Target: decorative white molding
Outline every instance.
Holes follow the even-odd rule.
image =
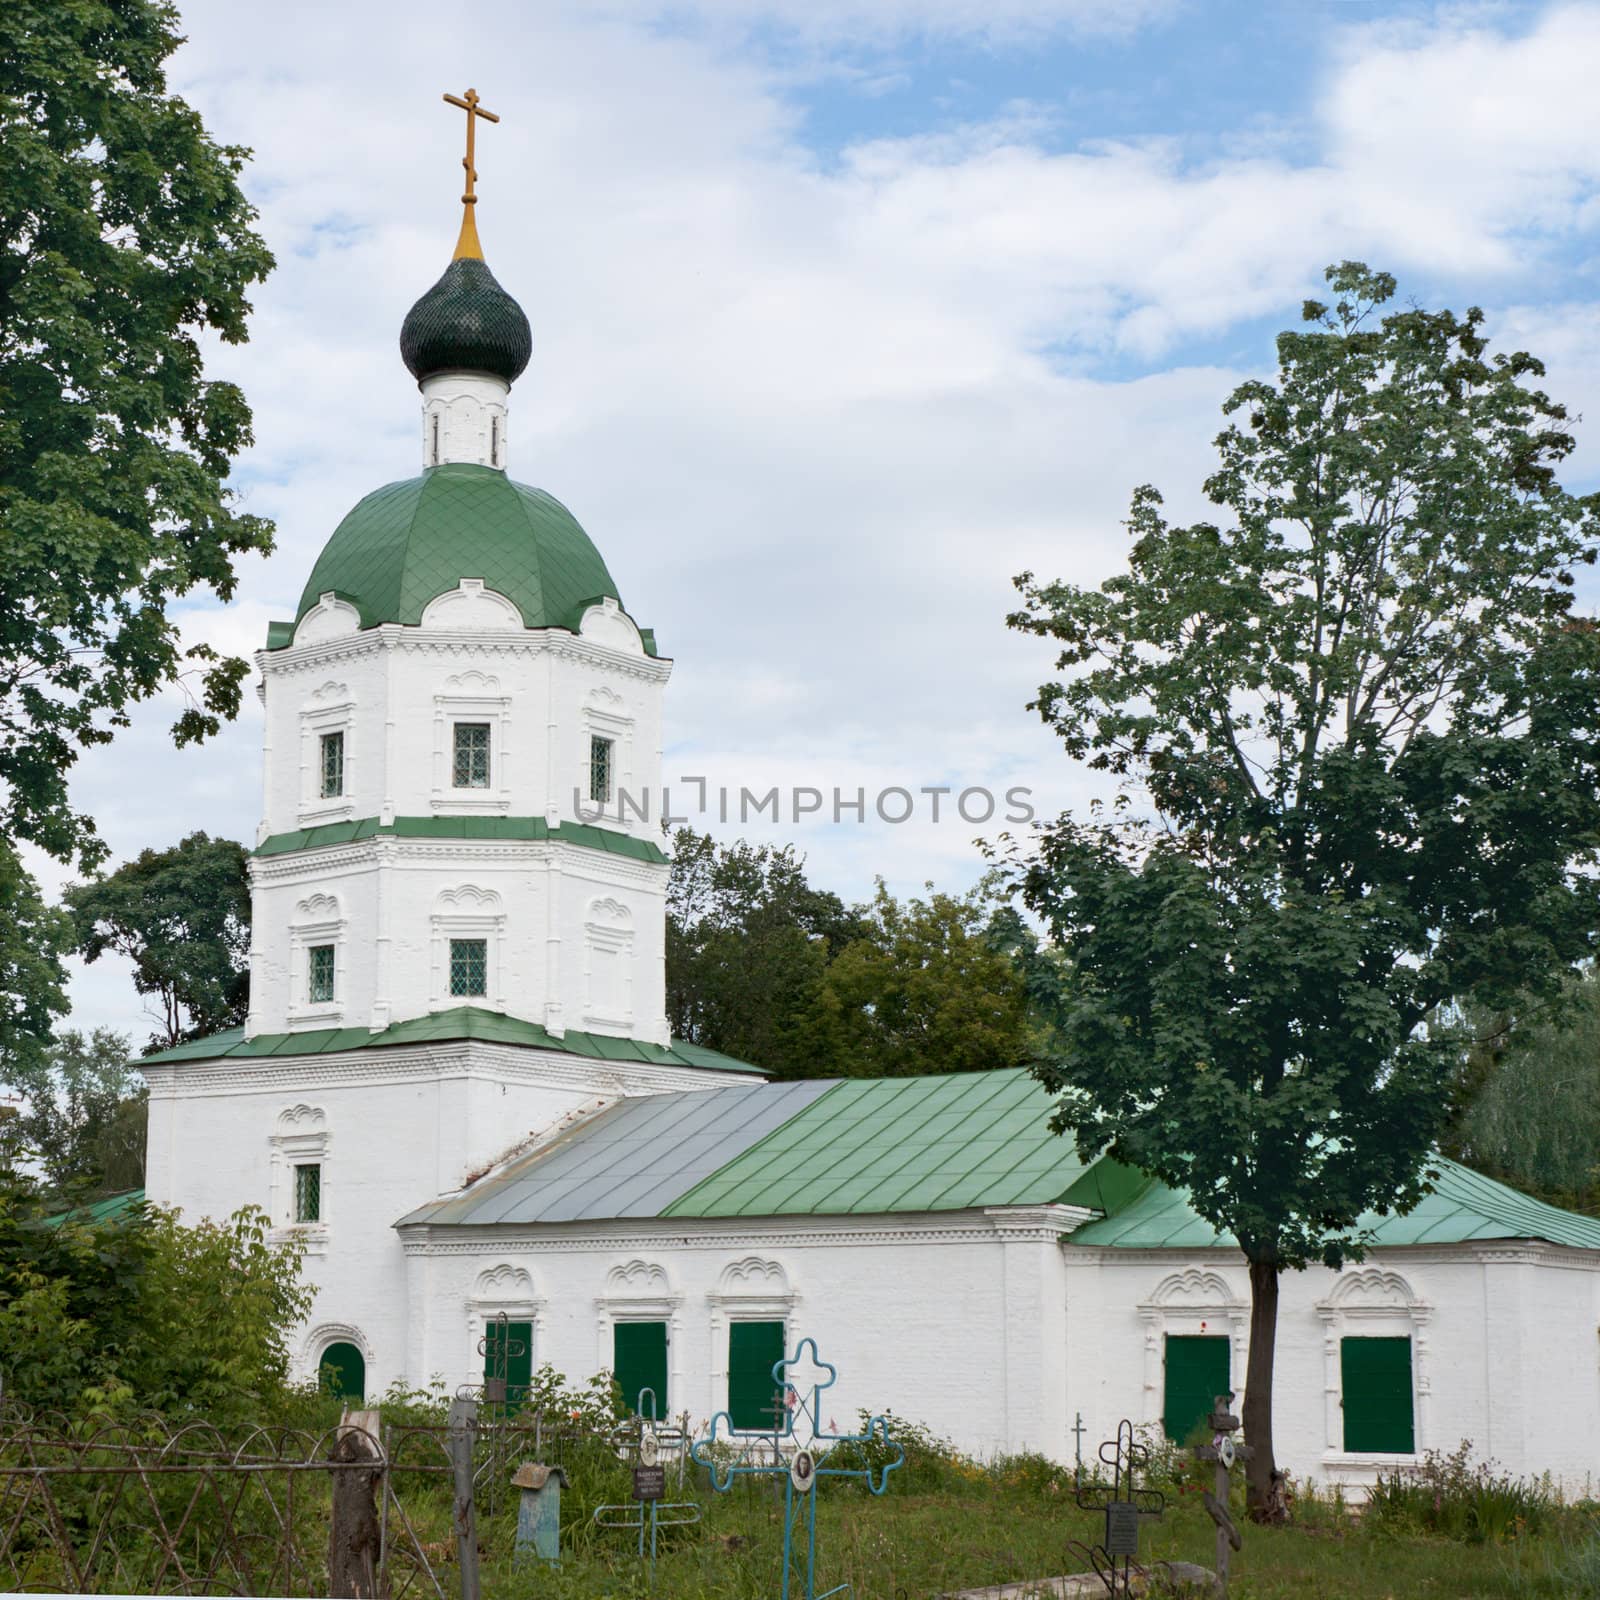
[[[335,1025],[342,1021],[349,998],[349,954],[348,921],[338,896],[318,890],[296,902],[289,924],[287,1024],[290,1030]],[[309,951],[321,945],[332,945],[334,952],[334,984],[332,1001],[311,1001],[309,982]]]
[[[682,1392],[683,1375],[679,1366],[682,1296],[674,1292],[664,1266],[637,1256],[608,1270],[603,1294],[596,1298],[596,1369],[611,1369],[614,1361],[614,1328],[617,1322],[661,1321],[667,1325],[668,1394],[673,1396]],[[658,1402],[666,1403],[666,1397],[657,1396]]]
[[[514,743],[512,737],[512,696],[501,690],[499,678],[477,671],[451,676],[434,696],[433,731],[433,776],[430,805],[435,814],[510,813],[512,808]],[[454,783],[454,730],[457,723],[481,723],[489,727],[489,783],[483,788],[457,787]],[[466,685],[467,677],[480,680],[475,686]]]
[[[1411,1340],[1413,1397],[1413,1445],[1417,1456],[1431,1446],[1431,1354],[1427,1329],[1433,1308],[1416,1294],[1408,1280],[1397,1271],[1369,1259],[1366,1264],[1342,1270],[1332,1290],[1315,1306],[1324,1328],[1325,1460],[1346,1463],[1359,1459],[1344,1450],[1343,1432],[1341,1344],[1344,1337],[1407,1337]]]
[[[275,1121],[280,1136],[304,1134],[325,1133],[327,1125],[326,1114],[322,1108],[301,1102],[282,1110]]]
[[[1191,1265],[1162,1279],[1137,1309],[1143,1333],[1144,1355],[1143,1422],[1152,1425],[1161,1422],[1164,1390],[1165,1343],[1167,1336],[1217,1336],[1229,1338],[1229,1386],[1236,1394],[1242,1391],[1248,1343],[1250,1306],[1221,1272]]]
[[[360,627],[360,616],[358,610],[329,591],[322,594],[317,602],[300,620],[295,632],[295,645],[301,645],[331,641],[356,633]]]
[[[634,1022],[633,989],[634,950],[633,913],[623,901],[608,896],[592,899],[587,905],[584,929],[584,968],[583,1019],[586,1024],[604,1029],[631,1030]]]
[[[642,638],[637,627],[613,598],[608,597],[585,611],[579,625],[579,633],[584,638],[623,653],[642,656],[644,652]]]
[[[463,883],[438,892],[431,917],[430,1008],[436,1011],[474,1002],[495,1010],[505,1010],[503,949],[506,920],[503,899],[497,891],[471,883]],[[485,944],[485,990],[482,996],[463,996],[452,994],[450,986],[450,944],[452,940],[482,939]]]
[[[468,1321],[469,1349],[475,1350],[484,1337],[489,1324],[503,1313],[509,1322],[527,1322],[530,1326],[530,1363],[536,1368],[541,1336],[541,1319],[546,1302],[536,1294],[533,1276],[523,1267],[503,1261],[478,1273],[472,1293],[465,1302]]]
[[[331,1140],[326,1111],[321,1107],[301,1100],[280,1110],[267,1141],[269,1154],[268,1205],[271,1238],[279,1241],[296,1240],[302,1244],[308,1256],[326,1255],[334,1189],[329,1181]],[[319,1217],[317,1223],[296,1223],[294,1216],[295,1194],[294,1167],[311,1163],[321,1167],[319,1187]]]
[[[369,1373],[374,1361],[374,1353],[370,1342],[362,1330],[351,1323],[333,1321],[324,1321],[310,1328],[301,1339],[296,1365],[308,1376],[315,1378],[323,1352],[331,1345],[338,1342],[347,1342],[355,1346],[362,1356]]]
[[[471,629],[477,632],[506,632],[524,629],[523,617],[518,607],[506,596],[485,586],[481,579],[465,578],[456,588],[445,591],[430,601],[422,612],[421,624],[424,628]]]
[[[503,1262],[479,1272],[474,1285],[473,1299],[496,1304],[508,1301],[524,1303],[534,1299],[534,1282],[527,1268],[510,1263]]]

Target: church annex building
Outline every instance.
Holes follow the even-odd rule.
[[[503,1312],[524,1352],[511,1360],[512,1387],[545,1362],[575,1380],[612,1368],[630,1397],[649,1383],[667,1411],[770,1428],[773,1362],[807,1335],[839,1366],[835,1420],[888,1408],[979,1454],[1028,1449],[1072,1461],[1076,1420],[1093,1442],[1125,1415],[1183,1438],[1221,1390],[1243,1388],[1249,1313],[1243,1257],[1170,1190],[1106,1159],[1087,1165],[1046,1127],[1049,1099],[1025,1071],[771,1084],[756,1067],[669,1038],[664,1003],[665,857],[658,832],[618,800],[659,786],[668,660],[628,610],[599,550],[561,502],[510,477],[509,393],[532,353],[528,320],[482,259],[469,201],[455,260],[405,317],[400,350],[422,393],[422,473],[370,493],[338,525],[309,576],[294,620],[273,624],[258,660],[265,713],[263,819],[253,860],[251,1009],[247,1026],[139,1061],[149,1085],[148,1197],[196,1217],[265,1205],[279,1237],[301,1239],[317,1299],[297,1350],[306,1377],[331,1363],[350,1395],[482,1379],[485,1328]],[[1446,1162],[1436,1192],[1411,1216],[1376,1221],[1377,1246],[1361,1266],[1284,1275],[1278,1333],[1275,1442],[1290,1472],[1349,1483],[1464,1439],[1514,1473],[1551,1472],[1572,1490],[1592,1489],[1600,1424],[1600,1227]]]

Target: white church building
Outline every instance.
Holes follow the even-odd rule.
[[[247,1025],[140,1061],[150,1088],[147,1195],[192,1217],[266,1206],[279,1238],[302,1242],[316,1301],[297,1348],[303,1374],[331,1366],[348,1393],[482,1381],[484,1332],[502,1312],[523,1351],[508,1363],[512,1389],[545,1362],[575,1380],[613,1369],[629,1397],[648,1382],[668,1412],[770,1424],[771,1362],[806,1335],[840,1371],[829,1400],[841,1425],[866,1406],[917,1420],[976,1454],[1035,1449],[1068,1463],[1130,1418],[1185,1436],[1221,1389],[1243,1389],[1249,1287],[1242,1256],[1165,1187],[1106,1160],[1086,1165],[1046,1127],[1049,1099],[1023,1070],[895,1079],[768,1083],[759,1068],[669,1038],[664,1001],[665,859],[658,830],[620,803],[623,793],[660,792],[664,692],[672,665],[632,615],[594,542],[560,502],[510,477],[509,391],[531,356],[529,323],[483,262],[469,206],[454,261],[405,318],[400,350],[422,393],[422,472],[373,491],[338,524],[309,577],[294,620],[273,624],[258,660],[265,711],[263,817],[252,863],[251,1006]],[[1600,1222],[1564,1213],[1446,1162],[1436,1192],[1410,1217],[1381,1219],[1365,1264],[1285,1275],[1278,1332],[1276,1407],[1279,1462],[1297,1475],[1350,1483],[1465,1438],[1515,1473],[1548,1471],[1580,1490],[1600,1467]]]

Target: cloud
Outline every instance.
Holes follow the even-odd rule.
[[[418,400],[394,350],[401,317],[447,262],[458,214],[459,134],[438,95],[474,82],[503,120],[479,138],[480,224],[491,266],[531,315],[535,361],[512,398],[511,470],[569,503],[604,553],[630,607],[673,657],[667,774],[823,786],[1029,783],[1050,808],[1095,792],[1024,706],[1052,665],[1049,649],[1004,628],[1022,568],[1093,584],[1119,563],[1130,490],[1156,480],[1176,518],[1196,513],[1223,396],[1272,357],[1264,328],[1290,322],[1327,261],[1355,255],[1403,271],[1402,288],[1517,306],[1508,323],[1557,353],[1580,393],[1594,371],[1595,310],[1577,283],[1546,304],[1549,260],[1589,248],[1598,140],[1572,63],[1593,60],[1600,5],[1546,11],[1512,37],[1481,17],[1339,34],[1304,120],[1275,137],[1251,126],[1235,141],[1139,137],[1063,144],[1054,106],[1018,101],[977,122],[945,123],[930,105],[916,137],[851,139],[825,159],[805,143],[805,101],[780,47],[729,42],[749,18],[810,30],[818,50],[927,26],[985,47],[989,26],[1071,29],[1116,12],[1158,23],[1168,9],[1027,0],[743,5],[463,6],[448,26],[417,0],[245,7],[193,0],[173,80],[220,138],[256,147],[248,183],[281,266],[258,293],[250,346],[217,349],[212,368],[245,384],[259,436],[240,474],[251,507],[278,519],[278,554],[247,566],[238,605],[190,612],[194,634],[253,648],[271,617],[291,615],[320,546],[358,497],[419,467]],[[122,854],[196,828],[253,838],[259,805],[259,726],[251,714],[207,748],[173,752],[160,705],[83,762],[75,790]],[[902,890],[931,876],[955,888],[978,871],[968,826],[801,826],[818,881],[861,895],[881,870]]]

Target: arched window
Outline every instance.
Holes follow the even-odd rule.
[[[319,1382],[324,1391],[349,1403],[359,1405],[365,1400],[365,1360],[361,1351],[349,1341],[336,1341],[325,1347],[319,1361]]]

